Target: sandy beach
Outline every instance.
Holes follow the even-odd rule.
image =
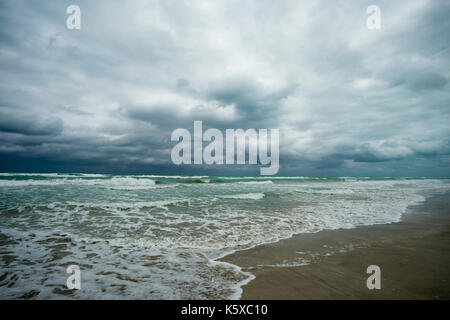
[[[222,259],[223,260],[241,266],[244,270],[252,273],[257,277],[244,287],[242,299],[450,299],[450,194],[431,195],[423,204],[411,207],[399,223],[358,227],[353,229],[325,230],[317,233],[301,234],[276,243],[263,245],[247,250],[237,252]],[[381,269],[381,290],[368,290],[365,282],[369,276],[366,272],[368,265],[378,265]]]

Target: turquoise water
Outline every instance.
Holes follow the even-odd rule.
[[[0,177],[0,298],[62,299],[67,298],[157,299],[161,298],[178,299],[240,298],[241,286],[254,277],[236,266],[215,260],[237,250],[289,237],[296,233],[315,232],[325,229],[352,228],[356,226],[400,221],[409,206],[422,202],[428,194],[447,191],[450,185],[447,179],[406,179],[384,178],[233,177],[75,174],[23,174],[3,173]],[[81,290],[68,290],[65,285],[68,275],[65,270],[71,263],[81,267]]]

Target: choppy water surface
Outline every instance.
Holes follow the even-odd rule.
[[[233,251],[289,237],[294,233],[315,232],[324,229],[351,228],[355,226],[397,222],[409,206],[422,202],[428,194],[446,191],[450,188],[449,180],[425,179],[360,178],[248,177],[198,177],[142,175],[130,176],[78,174],[22,174],[2,173],[0,177],[0,298],[62,299],[66,298],[157,299],[175,299],[240,298],[242,285],[252,279],[252,275],[236,266],[214,260]],[[81,267],[81,290],[68,290],[65,285],[68,275],[65,270],[71,263]]]

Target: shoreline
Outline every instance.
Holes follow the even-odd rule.
[[[450,193],[428,195],[423,203],[409,207],[400,222],[357,227],[352,229],[323,230],[316,233],[298,234],[274,243],[264,244],[245,250],[238,251],[217,260],[239,266],[245,272],[249,272],[256,277],[241,287],[243,291],[241,299],[245,300],[250,299],[450,299],[450,201]],[[378,265],[381,269],[381,290],[367,290],[366,281],[369,276],[366,272],[368,265]]]

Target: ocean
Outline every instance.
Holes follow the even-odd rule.
[[[422,203],[428,195],[449,191],[450,179],[376,178],[252,177],[172,176],[148,175],[68,174],[30,174],[0,173],[0,299],[217,299],[240,298],[242,291],[241,287],[253,279],[253,275],[237,266],[217,260],[233,252],[290,237],[294,234],[316,232],[326,229],[353,228],[357,226],[399,222],[408,207]],[[81,290],[68,290],[65,284],[69,275],[66,270],[69,265],[79,265],[81,272]]]

